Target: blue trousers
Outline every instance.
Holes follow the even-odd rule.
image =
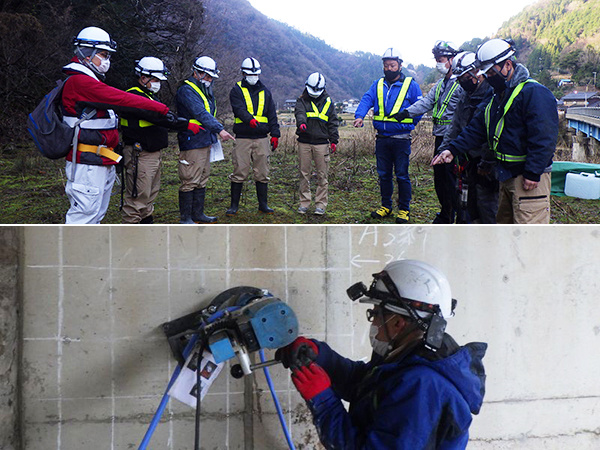
[[[393,138],[377,137],[376,142],[376,159],[382,202],[382,206],[392,209],[393,179],[394,173],[398,186],[398,205],[399,209],[409,211],[411,197],[412,193],[410,180],[408,171],[409,161],[409,156],[411,152],[411,139],[399,139]]]

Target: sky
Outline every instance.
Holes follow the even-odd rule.
[[[491,3],[468,0],[396,0],[304,0],[297,2],[278,0],[249,0],[252,6],[267,16],[324,40],[330,46],[347,52],[362,51],[381,54],[389,47],[398,47],[405,64],[435,66],[431,50],[436,40],[447,40],[458,46],[474,38],[491,37],[503,23],[537,0],[504,0]]]

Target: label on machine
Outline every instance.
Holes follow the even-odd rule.
[[[196,407],[197,395],[197,352],[192,352],[186,361],[179,375],[168,393],[172,397],[194,408]],[[211,353],[205,350],[200,361],[200,368],[201,384],[200,388],[201,400],[203,399],[212,384],[222,370],[224,363],[216,363]]]

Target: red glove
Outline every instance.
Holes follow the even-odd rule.
[[[274,151],[277,149],[278,145],[278,143],[279,139],[276,137],[271,137],[271,138],[270,142],[272,151]]]
[[[250,127],[254,129],[258,127],[258,122],[257,120],[253,118],[249,123]]]
[[[205,130],[197,124],[192,122],[188,122],[187,129],[193,133],[194,135],[198,134],[200,130]]]
[[[280,360],[285,368],[295,369],[301,366],[307,366],[315,360],[318,354],[318,347],[313,341],[301,336],[300,336],[290,344],[277,350],[275,354],[275,359]]]
[[[303,366],[293,371],[292,377],[292,381],[300,394],[305,400],[310,400],[331,386],[331,382],[329,377],[325,370],[315,363],[312,363],[308,366]]]
[[[301,124],[299,127],[300,132],[306,132],[307,128],[306,124]]]
[[[330,146],[331,152],[332,154],[335,153],[336,149],[337,149],[337,145],[335,143],[331,143]]]

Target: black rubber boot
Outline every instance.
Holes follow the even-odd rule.
[[[193,196],[192,221],[196,223],[217,223],[217,217],[208,216],[204,214],[204,207],[206,188],[199,188],[193,190]]]
[[[152,224],[154,223],[153,216],[151,215],[144,218],[140,221],[140,224]]]
[[[259,211],[268,214],[273,214],[274,210],[268,207],[267,203],[268,191],[268,183],[256,182],[256,189],[259,206]]]
[[[183,192],[179,190],[179,198],[180,220],[180,224],[196,224],[192,219],[192,211],[194,195],[193,191]]]
[[[239,203],[243,186],[243,183],[237,183],[231,182],[231,204],[230,208],[226,212],[226,216],[234,216],[237,212],[239,207]]]

